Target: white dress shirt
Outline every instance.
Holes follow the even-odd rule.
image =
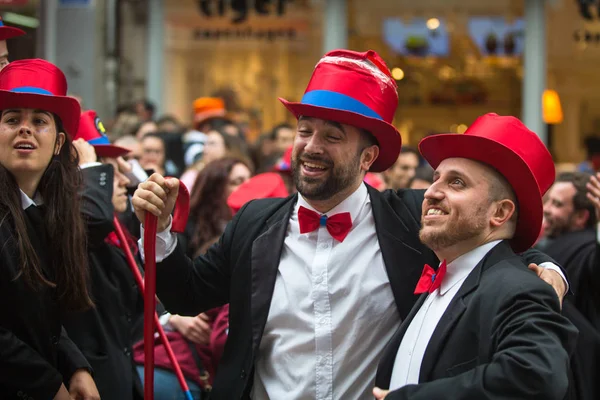
[[[489,251],[502,241],[498,240],[484,244],[459,257],[447,265],[447,270],[439,288],[429,294],[409,325],[404,335],[398,350],[392,373],[390,384],[390,390],[396,390],[408,384],[418,384],[422,360],[432,335],[448,306],[453,299],[468,276]]]

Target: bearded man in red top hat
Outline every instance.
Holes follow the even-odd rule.
[[[371,399],[377,364],[387,343],[403,319],[407,317],[417,298],[413,292],[425,263],[439,265],[436,255],[419,240],[421,209],[423,191],[378,191],[363,182],[366,173],[384,171],[398,159],[402,138],[392,122],[398,101],[396,84],[383,60],[373,51],[362,52],[336,50],[327,53],[317,64],[301,102],[280,101],[299,119],[291,159],[294,184],[299,193],[283,199],[263,199],[251,201],[238,211],[218,243],[193,261],[188,258],[170,230],[170,216],[178,191],[178,181],[155,174],[139,186],[132,201],[139,219],[144,221],[146,211],[158,216],[157,259],[157,293],[168,310],[190,316],[225,303],[230,303],[229,336],[211,394],[213,399]],[[530,251],[524,255],[526,260],[541,263],[549,259]],[[547,271],[548,276],[557,276],[557,290],[563,293],[564,283],[556,272]]]
[[[389,393],[379,389],[373,391],[377,399],[494,399],[517,398],[563,400],[569,386],[568,372],[569,354],[574,348],[578,330],[561,314],[559,301],[551,288],[536,277],[516,254],[535,244],[541,226],[543,213],[542,197],[553,183],[555,172],[552,157],[540,139],[515,118],[488,114],[477,119],[463,135],[446,134],[427,137],[420,142],[421,154],[435,169],[433,184],[426,191],[422,209],[420,238],[442,261],[436,272],[427,264],[414,292],[421,297],[392,339],[378,368],[377,385],[394,390]]]
[[[4,24],[0,15],[0,70],[9,64],[8,56],[9,56],[6,40],[11,38],[20,36],[25,35],[24,31],[18,28],[4,25]]]

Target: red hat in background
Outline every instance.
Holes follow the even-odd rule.
[[[365,182],[374,188],[379,191],[385,189],[385,183],[378,174],[369,172],[365,174],[364,182]]]
[[[227,203],[234,214],[236,213],[248,202],[255,199],[268,198],[286,198],[289,194],[286,188],[285,183],[278,173],[269,172],[256,175],[238,187],[229,197]]]
[[[96,153],[98,157],[104,157],[115,158],[127,154],[131,150],[111,144],[106,134],[105,128],[94,110],[89,110],[81,113],[79,128],[74,138],[74,140],[82,138],[90,144],[94,146]]]
[[[510,242],[515,252],[521,252],[530,248],[536,241],[539,235],[543,218],[543,196],[553,183],[555,178],[555,166],[551,155],[543,142],[518,119],[510,116],[501,116],[491,113],[480,117],[462,134],[442,134],[429,136],[421,140],[419,148],[422,155],[435,170],[443,160],[450,158],[465,158],[477,161],[491,166],[504,176],[512,187],[517,199],[519,211],[515,235]]]
[[[12,108],[27,108],[38,109],[53,113],[59,117],[67,134],[74,135],[78,129],[81,111],[79,102],[74,98],[67,96],[67,79],[61,70],[53,64],[47,61],[39,59],[26,59],[12,62],[0,71],[0,110]]]
[[[293,146],[290,146],[285,152],[282,157],[277,164],[273,167],[273,171],[280,172],[287,172],[291,173],[291,156],[293,148]]]
[[[3,23],[2,18],[0,15],[0,40],[6,40],[15,37],[21,36],[26,34],[25,31],[15,27],[7,26]]]
[[[348,50],[334,50],[326,54],[317,64],[301,102],[289,102],[281,98],[279,99],[290,112],[297,118],[301,116],[311,117],[338,122],[367,130],[376,138],[379,144],[379,155],[371,167],[371,171],[376,172],[384,171],[394,164],[399,156],[401,145],[401,135],[392,124],[398,103],[397,85],[385,63],[377,53],[371,50],[362,53]]]

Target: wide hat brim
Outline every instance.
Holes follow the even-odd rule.
[[[128,154],[130,151],[129,149],[114,145],[110,144],[98,144],[93,146],[98,157],[115,158]]]
[[[27,33],[26,32],[18,28],[10,26],[1,26],[0,29],[0,40],[5,40],[16,37],[25,35]]]
[[[499,142],[480,136],[453,134],[440,134],[424,138],[419,144],[419,149],[422,155],[435,170],[443,160],[450,158],[466,158],[486,164],[492,167],[505,177],[512,187],[518,202],[518,216],[515,234],[510,243],[515,252],[520,253],[530,248],[536,241],[539,236],[543,217],[543,202],[538,183],[533,173],[526,162],[515,152]]]
[[[297,119],[301,116],[317,118],[336,122],[353,126],[367,130],[376,138],[379,143],[379,155],[370,168],[370,172],[381,172],[386,170],[396,162],[400,153],[402,142],[401,136],[398,130],[392,125],[380,119],[369,117],[356,113],[348,111],[294,102],[290,102],[282,98],[278,99]]]
[[[30,93],[14,92],[4,90],[0,90],[0,110],[26,108],[43,110],[57,115],[61,120],[66,133],[72,137],[77,134],[81,110],[79,102],[74,98],[67,96],[56,96]]]

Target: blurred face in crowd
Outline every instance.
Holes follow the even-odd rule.
[[[275,141],[275,145],[278,151],[283,153],[293,144],[294,140],[295,133],[293,130],[286,127],[282,127],[277,130]]]
[[[165,160],[165,149],[164,142],[159,138],[151,136],[147,136],[141,142],[141,157],[139,161],[142,168],[154,170],[158,172],[162,171]]]
[[[122,137],[114,141],[114,145],[122,147],[127,149],[131,151],[123,157],[126,160],[137,159],[138,161],[141,157],[141,145],[139,141],[132,136],[130,137]]]
[[[419,159],[417,155],[411,152],[406,152],[400,154],[398,159],[394,165],[384,172],[385,178],[387,182],[388,188],[396,190],[408,187],[408,183],[414,176],[419,163]]]
[[[0,40],[0,70],[1,70],[9,64],[8,55],[7,43],[6,40]]]
[[[379,154],[378,146],[369,144],[366,135],[357,128],[352,126],[315,118],[301,117],[298,122],[297,132],[294,142],[292,156],[292,168],[296,189],[308,200],[327,202],[334,206],[352,193],[361,183],[365,174]]]
[[[410,185],[410,189],[428,189],[431,184],[431,182],[425,180],[419,179],[414,179],[411,183]]]
[[[146,134],[151,133],[157,132],[158,128],[156,124],[152,121],[147,121],[142,124],[136,133],[136,139],[141,140]]]
[[[496,201],[491,196],[491,182],[496,173],[492,168],[472,160],[461,158],[449,158],[441,162],[434,174],[434,183],[426,190],[422,208],[422,225],[419,236],[423,243],[435,251],[442,251],[451,248],[470,250],[485,243],[491,232],[492,228],[498,227],[498,208],[501,202],[504,207],[509,200],[503,199]],[[514,203],[512,203],[513,211],[509,215],[505,215],[501,222],[506,223],[514,211]]]
[[[544,199],[544,235],[551,238],[557,237],[562,234],[576,230],[583,229],[588,217],[586,211],[582,210],[576,211],[574,206],[573,199],[577,192],[575,186],[570,182],[556,182],[549,190]]]
[[[115,212],[120,213],[124,212],[127,207],[127,203],[128,199],[127,194],[127,186],[130,182],[130,181],[125,174],[130,167],[123,158],[119,157],[120,158],[103,158],[102,161],[105,164],[111,164],[114,168],[113,191],[112,202]]]
[[[222,158],[226,155],[227,150],[225,145],[225,141],[222,135],[217,131],[212,130],[207,133],[206,141],[204,146],[203,161],[206,163]]]
[[[22,190],[27,191],[24,185],[32,186],[35,190],[54,154],[58,154],[65,140],[65,134],[57,131],[55,120],[53,114],[41,110],[25,109],[8,109],[1,112],[0,119],[0,162],[10,173],[14,175]]]
[[[247,166],[241,163],[238,163],[233,166],[228,178],[228,183],[225,194],[227,199],[240,185],[249,180],[251,176],[251,172]]]

